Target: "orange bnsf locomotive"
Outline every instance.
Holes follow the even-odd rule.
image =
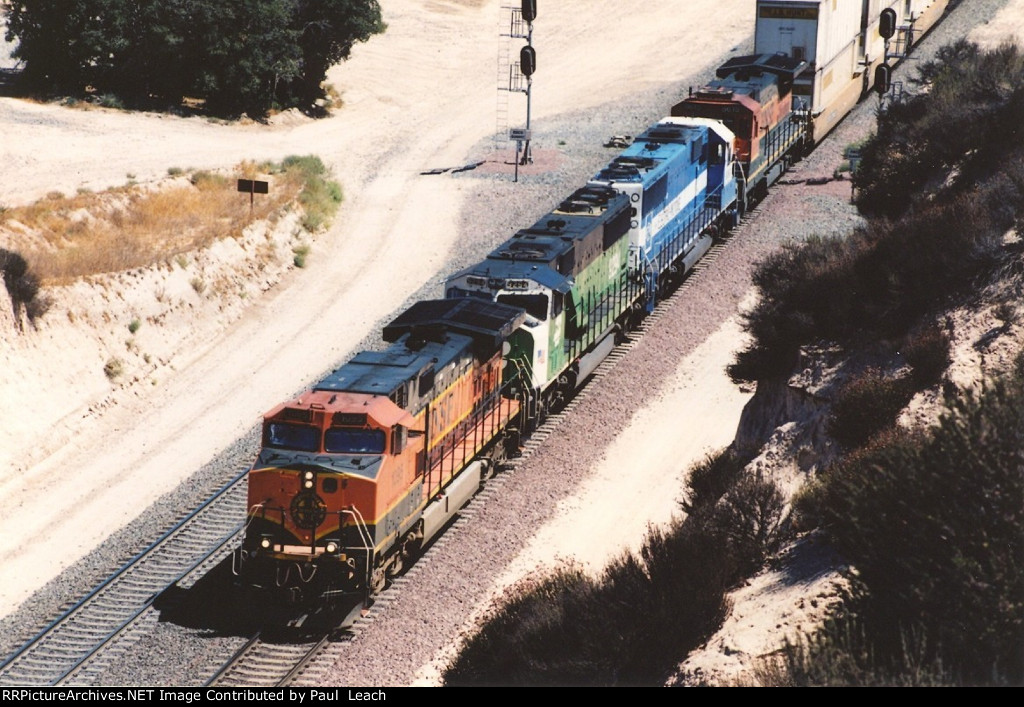
[[[516,427],[519,402],[502,394],[502,344],[527,317],[520,308],[474,299],[418,302],[384,329],[385,351],[363,351],[317,384],[311,391],[270,411],[264,418],[262,449],[249,474],[247,529],[236,567],[246,585],[284,592],[292,602],[316,602],[351,594],[366,597],[380,590],[479,488],[489,466],[502,457]]]

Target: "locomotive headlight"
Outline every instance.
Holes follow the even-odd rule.
[[[313,479],[314,475],[312,471],[306,471],[304,474],[304,479],[308,481]]]
[[[260,546],[264,549],[269,549],[271,545],[271,537],[263,536],[260,541]]]
[[[314,483],[311,479],[306,479],[303,484],[305,488],[309,489],[313,487]]]
[[[332,541],[327,543],[326,548],[327,553],[332,554],[336,553],[338,549],[338,544]]]

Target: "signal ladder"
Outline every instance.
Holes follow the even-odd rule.
[[[525,92],[526,78],[522,73],[518,61],[512,61],[512,39],[529,39],[529,30],[523,17],[521,7],[502,6],[499,21],[498,33],[500,38],[497,60],[497,73],[496,80],[497,90],[496,130],[493,138],[497,149],[504,147],[508,142],[509,120],[509,95],[514,92]]]

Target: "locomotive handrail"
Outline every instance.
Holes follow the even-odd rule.
[[[345,514],[350,514],[354,517],[354,522],[361,540],[363,541],[363,549],[370,552],[372,539],[370,538],[368,530],[360,512],[354,506],[350,506],[341,510],[340,513]]]
[[[374,567],[374,561],[375,549],[372,543],[373,542],[361,513],[353,504],[342,511],[344,512],[351,513],[354,519],[360,537],[364,544],[363,548],[366,552],[365,579],[366,600],[368,603],[372,590],[372,578]]]
[[[264,519],[265,517],[265,503],[257,503],[247,510],[247,519],[241,530],[246,533],[250,525],[255,519],[255,511],[260,508],[264,508]],[[246,552],[243,547],[239,547],[237,553],[232,552],[232,575],[239,576],[238,564],[235,558],[238,557],[239,564],[242,560],[242,553]]]

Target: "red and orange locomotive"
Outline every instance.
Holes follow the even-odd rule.
[[[520,308],[475,299],[418,302],[384,329],[385,351],[363,351],[303,395],[272,410],[264,417],[262,449],[249,475],[247,528],[237,567],[247,585],[286,592],[292,601],[316,601],[353,593],[368,596],[382,588],[479,488],[488,466],[503,455],[518,424],[519,402],[502,394],[502,343],[527,317]]]

